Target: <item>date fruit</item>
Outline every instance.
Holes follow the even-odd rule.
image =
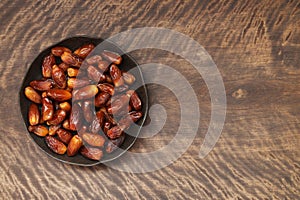
[[[82,146],[80,150],[80,153],[85,157],[92,160],[97,160],[97,161],[101,159],[103,155],[103,153],[101,149],[93,147]]]
[[[28,128],[29,132],[32,132],[39,136],[43,137],[47,135],[49,132],[48,128],[46,126],[40,125],[37,125],[33,126],[29,126]]]
[[[45,139],[47,146],[54,152],[58,154],[65,154],[65,153],[67,150],[67,148],[64,143],[55,138],[56,137],[50,136],[46,136]]]
[[[29,86],[25,88],[25,96],[30,100],[35,103],[40,104],[42,100],[42,99],[39,93],[32,88],[32,87]]]
[[[68,131],[65,130],[61,128],[59,128],[56,132],[58,137],[60,140],[61,141],[66,144],[68,144],[70,141],[73,135]]]
[[[61,60],[65,63],[71,66],[78,67],[80,67],[82,63],[82,59],[75,55],[69,52],[64,52],[61,56]]]
[[[68,91],[63,89],[53,88],[55,89],[51,89],[47,91],[47,96],[56,101],[60,102],[68,100],[72,98],[72,94]]]
[[[85,132],[87,133],[83,133],[82,136],[83,139],[88,145],[96,147],[103,147],[105,143],[105,138],[99,134],[91,133]]]
[[[87,44],[82,46],[73,52],[75,53],[74,54],[83,59],[87,57],[92,50],[93,50],[95,46],[92,44]]]
[[[48,80],[34,80],[30,82],[30,86],[36,90],[41,91],[46,91],[52,88],[52,82]]]
[[[43,77],[47,78],[51,78],[52,68],[53,65],[55,65],[55,57],[51,54],[47,56],[46,56],[43,61],[42,68],[42,73]]]
[[[121,64],[122,60],[122,57],[118,54],[117,53],[105,50],[104,51],[102,54],[103,58],[104,57],[109,61],[113,63],[118,65]]]
[[[83,144],[83,142],[81,138],[77,135],[74,135],[71,139],[68,145],[67,150],[67,155],[70,156],[74,156],[79,150]]]
[[[30,126],[31,125],[35,125],[39,124],[40,118],[40,114],[38,106],[34,103],[31,103],[29,107],[28,117],[29,121]]]

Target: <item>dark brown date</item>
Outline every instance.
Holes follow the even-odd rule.
[[[68,131],[65,130],[61,128],[59,128],[56,132],[59,139],[61,141],[66,144],[70,144],[69,143],[73,135]]]
[[[101,83],[97,85],[100,90],[100,91],[105,92],[111,95],[111,96],[114,95],[114,89],[113,85],[112,85],[108,83]]]
[[[75,131],[80,129],[84,119],[83,120],[82,111],[81,107],[77,104],[73,104],[73,105],[70,116],[69,122],[69,126],[71,130]]]
[[[56,110],[51,120],[48,120],[47,123],[49,125],[57,125],[63,122],[66,117],[66,112],[64,110],[58,109],[60,110]]]
[[[64,52],[61,56],[61,60],[65,63],[71,66],[78,67],[80,67],[82,63],[82,59],[75,55],[69,52]]]
[[[116,150],[116,149],[122,145],[125,139],[125,134],[123,134],[118,138],[110,140],[107,141],[107,144],[105,149],[107,153],[111,153]]]
[[[101,72],[95,67],[91,65],[87,68],[88,77],[92,80],[97,83],[100,82],[104,82],[106,79],[105,75]]]
[[[115,65],[113,63],[110,68],[110,75],[114,84],[115,87],[119,87],[123,85],[124,84],[124,80],[123,79],[121,70]]]
[[[103,153],[101,149],[93,147],[82,146],[80,150],[80,153],[85,157],[92,160],[99,160],[103,157]]]
[[[120,137],[123,133],[124,127],[118,126],[118,125],[113,127],[107,131],[107,136],[111,139],[115,139]]]
[[[52,88],[52,80],[51,82],[48,78],[48,80],[34,80],[30,82],[30,86],[36,90],[41,91],[46,91]]]
[[[89,127],[90,132],[95,133],[99,133],[99,131],[101,131],[103,126],[104,126],[105,119],[105,115],[103,111],[102,112],[101,110],[97,112],[95,117],[93,119]]]
[[[103,72],[107,71],[109,67],[109,63],[107,61],[101,60],[103,61],[99,61],[97,67]]]
[[[67,150],[67,148],[64,143],[63,143],[54,137],[52,136],[46,136],[45,140],[48,147],[54,152],[58,154],[65,154],[65,153]]]
[[[47,78],[51,78],[52,68],[53,65],[55,65],[55,57],[51,54],[47,56],[46,56],[43,61],[42,68],[42,73],[43,77]]]
[[[75,101],[89,99],[93,97],[98,93],[98,89],[96,85],[88,85],[84,87],[73,91],[73,100]]]
[[[74,54],[83,59],[85,59],[89,54],[95,47],[93,44],[87,44],[85,45],[84,45],[74,51]]]
[[[52,78],[58,87],[63,89],[64,88],[65,88],[67,84],[66,81],[66,76],[63,70],[63,69],[60,68],[56,65],[55,64],[52,68]]]
[[[122,61],[122,57],[117,53],[106,50],[104,50],[104,51],[101,55],[106,59],[111,62],[118,65],[121,64]]]
[[[92,56],[86,59],[86,62],[90,65],[98,64],[101,60],[102,62],[102,57],[99,55],[96,55]]]
[[[61,63],[57,66],[63,70],[63,71],[67,71],[67,70],[70,66],[67,64],[63,62]]]
[[[64,52],[68,52],[71,53],[71,50],[65,47],[60,46],[56,46],[58,47],[55,47],[51,49],[51,53],[55,56],[56,56],[60,57]]]
[[[130,105],[137,111],[141,110],[141,106],[142,104],[140,99],[137,93],[134,90],[130,90],[125,93],[128,94],[130,97]]]
[[[126,136],[125,132],[131,125],[142,117],[142,103],[140,98],[136,92],[130,88],[136,80],[134,75],[129,72],[121,71],[122,56],[117,53],[105,50],[97,55],[89,55],[95,47],[93,44],[86,44],[81,46],[72,52],[69,48],[62,46],[53,47],[50,54],[44,57],[42,64],[42,74],[43,78],[40,80],[32,80],[29,85],[24,90],[25,96],[32,102],[28,108],[28,131],[44,138],[47,145],[53,152],[70,156],[75,156],[79,151],[85,157],[92,160],[100,160],[104,153],[110,153],[116,150],[124,141]]]
[[[94,102],[95,102],[95,106],[98,107],[103,107],[109,99],[110,98],[110,94],[105,92],[100,92],[100,93],[96,95]]]
[[[124,94],[125,95],[120,95],[119,98],[114,98],[110,105],[108,106],[107,111],[108,113],[113,115],[118,113],[124,106],[128,106],[129,104],[129,96]]]
[[[91,122],[93,119],[94,114],[93,109],[94,109],[93,105],[91,101],[84,101],[82,104],[82,108],[84,117],[87,122]]]
[[[116,118],[112,118],[114,117],[108,113],[105,107],[101,107],[99,111],[102,111],[104,114],[106,121],[112,124],[112,125],[116,125],[117,123],[115,119]]]
[[[142,112],[138,111],[133,111],[129,113],[125,116],[119,121],[119,125],[123,127],[125,129],[129,128],[131,124],[138,121],[142,116]]]
[[[105,143],[105,138],[102,136],[101,135],[92,133],[86,133],[88,132],[82,134],[82,136],[84,141],[91,146],[98,147],[103,147]]]

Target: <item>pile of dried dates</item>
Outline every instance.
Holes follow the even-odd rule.
[[[97,54],[90,53],[96,47],[92,44],[86,44],[72,52],[68,47],[59,46],[52,48],[50,54],[44,58],[41,68],[43,78],[40,80],[31,80],[30,85],[25,88],[25,95],[31,102],[28,112],[29,125],[28,130],[37,135],[44,138],[47,145],[52,151],[58,154],[63,154],[67,153],[68,156],[73,156],[79,153],[89,159],[95,160],[99,160],[103,157],[104,153],[111,153],[122,144],[126,136],[124,132],[135,122],[140,119],[143,115],[141,111],[142,103],[138,95],[135,91],[129,88],[135,82],[135,78],[131,73],[123,71],[119,68],[123,58],[117,53],[105,50]]]

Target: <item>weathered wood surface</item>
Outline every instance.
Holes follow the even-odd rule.
[[[300,199],[300,23],[300,2],[295,0],[253,1],[216,0],[194,1],[61,1],[15,1],[1,0],[0,5],[0,53],[1,57],[0,62],[0,130],[0,199],[7,199],[196,199]],[[209,52],[219,69],[224,81],[227,97],[227,117],[221,137],[212,152],[204,159],[198,159],[198,153],[208,127],[210,116],[210,100],[207,89],[202,79],[194,76],[194,71],[179,58],[175,62],[172,54],[147,50],[133,53],[139,63],[159,62],[170,65],[184,74],[196,88],[201,111],[200,127],[193,143],[185,154],[170,166],[151,173],[135,174],[120,172],[102,165],[91,167],[80,167],[64,164],[48,157],[36,146],[27,134],[21,118],[18,100],[18,92],[23,78],[30,64],[38,53],[47,47],[65,38],[77,35],[86,35],[105,38],[125,30],[145,26],[169,28],[183,33],[197,41]],[[168,120],[163,130],[153,138],[138,140],[131,150],[135,152],[150,152],[167,144],[172,138],[177,130],[180,119],[178,103],[168,90],[155,85],[148,85],[150,103],[162,103],[168,112]]]

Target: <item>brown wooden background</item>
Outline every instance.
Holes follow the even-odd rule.
[[[190,1],[64,1],[17,1],[1,0],[0,5],[0,91],[0,199],[193,199],[300,199],[300,28],[300,2],[295,0],[253,1],[218,0]],[[185,61],[169,53],[146,50],[132,53],[139,63],[159,62],[170,65],[181,72],[188,78],[198,94],[201,112],[200,128],[193,143],[185,154],[170,166],[154,172],[142,174],[132,174],[117,171],[102,165],[91,167],[79,167],[61,163],[45,155],[30,139],[23,124],[19,109],[18,94],[22,80],[30,64],[41,50],[65,38],[77,35],[86,35],[94,37],[108,37],[125,30],[146,26],[170,28],[185,34],[200,43],[209,53],[217,65],[223,77],[227,96],[227,116],[222,136],[211,153],[204,159],[198,159],[198,153],[208,127],[210,116],[210,100],[207,89],[201,77],[196,77]],[[164,129],[154,137],[149,139],[139,139],[130,151],[136,152],[149,152],[164,146],[172,139],[180,122],[179,107],[175,97],[165,88],[154,85],[148,85],[150,104],[159,103],[165,106],[169,117]]]

